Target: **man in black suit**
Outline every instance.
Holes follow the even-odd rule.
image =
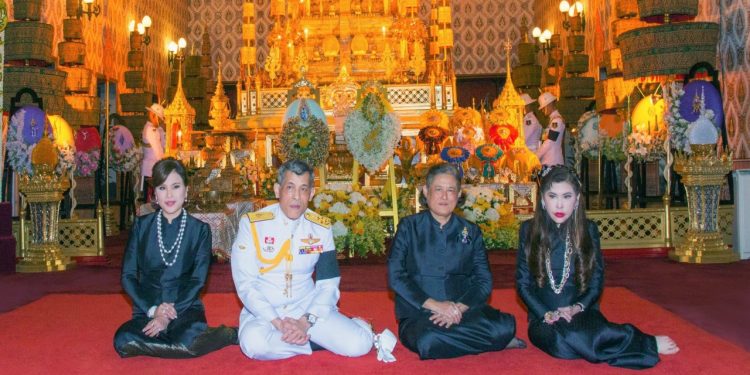
[[[481,231],[477,225],[453,214],[461,194],[460,178],[458,168],[451,164],[440,164],[430,168],[421,198],[430,209],[403,219],[399,225],[388,261],[389,282],[396,295],[395,313],[399,323],[399,336],[403,345],[419,355],[421,359],[450,358],[509,348],[525,347],[525,343],[515,337],[515,319],[512,315],[500,312],[487,304],[492,287],[492,276],[489,268]]]

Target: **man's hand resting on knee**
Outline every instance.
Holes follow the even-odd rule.
[[[290,344],[299,345],[305,345],[309,340],[310,336],[307,332],[311,326],[304,317],[297,319],[287,317],[283,319],[276,318],[271,322],[274,327],[282,333],[282,341]]]

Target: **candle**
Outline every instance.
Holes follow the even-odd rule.
[[[266,136],[265,152],[266,164],[267,167],[272,167],[272,141],[270,136]]]
[[[388,16],[389,12],[389,0],[383,0],[383,11],[384,16]]]
[[[407,54],[407,40],[405,39],[401,39],[400,42],[400,48],[399,55],[401,59],[405,59]]]

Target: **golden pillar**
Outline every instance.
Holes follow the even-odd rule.
[[[63,271],[71,268],[75,263],[68,257],[63,254],[58,241],[58,228],[60,203],[63,197],[63,193],[71,186],[68,178],[58,176],[49,166],[43,166],[37,169],[34,176],[22,176],[19,180],[19,190],[30,207],[31,234],[30,243],[24,254],[23,258],[16,266],[16,272],[44,272]]]
[[[739,261],[739,256],[724,245],[722,232],[718,229],[718,215],[720,191],[726,175],[732,168],[732,159],[724,155],[721,159],[717,156],[715,144],[700,144],[691,146],[693,153],[690,157],[678,156],[675,160],[675,169],[682,177],[687,196],[690,228],[686,234],[684,241],[669,252],[669,258],[676,261],[688,263],[725,263]]]

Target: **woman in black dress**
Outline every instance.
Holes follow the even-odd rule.
[[[517,290],[528,309],[529,327],[528,331],[530,342],[551,356],[566,359],[584,359],[593,363],[605,362],[613,366],[637,369],[653,367],[659,360],[659,354],[673,354],[680,350],[675,342],[667,336],[654,336],[643,333],[631,324],[617,324],[607,321],[599,310],[598,301],[603,290],[604,272],[599,233],[595,223],[586,219],[585,210],[579,207],[581,184],[575,172],[564,166],[554,166],[543,171],[540,186],[540,209],[536,210],[533,218],[523,223],[520,227],[516,277]]]
[[[177,159],[167,158],[156,163],[153,169],[152,182],[155,189],[155,201],[160,208],[155,212],[136,219],[124,254],[121,282],[124,290],[133,301],[132,319],[123,324],[114,335],[114,347],[121,358],[142,355],[167,358],[189,358],[199,356],[237,342],[237,332],[235,328],[225,327],[211,328],[207,326],[204,307],[198,295],[205,284],[211,257],[211,234],[209,225],[189,215],[183,207],[187,196],[187,180],[184,166]]]

